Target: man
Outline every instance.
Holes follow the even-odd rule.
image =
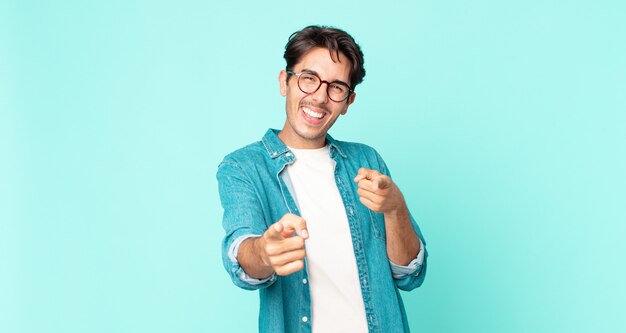
[[[326,27],[310,26],[291,35],[285,49],[286,69],[279,73],[280,94],[286,98],[286,120],[281,132],[270,129],[261,140],[229,154],[219,166],[217,175],[224,214],[223,223],[226,233],[223,244],[223,262],[234,283],[241,288],[260,291],[259,332],[409,332],[405,310],[397,289],[412,290],[422,284],[426,270],[426,253],[419,229],[408,210],[401,192],[390,177],[387,167],[375,150],[365,145],[335,140],[327,133],[339,116],[345,114],[355,99],[354,89],[365,77],[362,52],[352,37],[342,30]]]

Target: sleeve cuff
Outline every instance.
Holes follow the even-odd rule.
[[[255,237],[259,237],[262,235],[256,235],[250,234],[248,235],[243,235],[235,239],[231,245],[228,252],[228,256],[230,260],[234,263],[238,263],[237,258],[239,248],[243,241],[249,238]],[[276,278],[276,274],[274,273],[268,277],[263,279],[259,279],[251,277],[245,273],[245,271],[241,268],[241,272],[238,277],[242,281],[251,285],[258,285],[263,284],[269,281],[272,281]]]
[[[390,264],[392,275],[394,279],[401,279],[407,276],[412,275],[418,275],[423,263],[425,250],[424,247],[423,242],[418,238],[420,242],[420,250],[416,258],[413,259],[409,264],[405,266],[399,265],[394,263],[390,260]]]

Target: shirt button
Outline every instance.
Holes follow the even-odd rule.
[[[289,152],[288,151],[285,155],[285,156],[290,157],[292,154]]]
[[[306,323],[307,321],[308,323],[308,317],[307,316],[303,316],[302,318],[302,322]]]
[[[274,157],[278,154],[275,152],[274,152],[270,155],[273,157]]]
[[[349,207],[349,214],[352,215],[354,214],[353,209],[352,207]]]
[[[304,284],[307,284],[307,279],[306,278],[302,280],[303,285]]]

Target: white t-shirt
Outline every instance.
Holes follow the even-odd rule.
[[[365,310],[358,275],[352,240],[345,208],[334,178],[335,161],[331,158],[328,146],[318,149],[291,149],[297,160],[286,169],[291,180],[301,215],[306,221],[310,238],[305,243],[312,307],[312,332],[368,332]]]

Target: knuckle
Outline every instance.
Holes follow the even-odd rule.
[[[268,242],[265,246],[265,252],[269,255],[273,255],[277,253],[278,252],[278,248],[276,244],[273,242],[269,243]]]
[[[285,222],[289,221],[292,217],[293,216],[295,216],[291,213],[287,213],[282,216],[282,218],[278,221],[284,225],[285,223]]]
[[[298,216],[291,213],[286,213],[283,217],[282,221],[284,225],[292,223],[294,223],[292,222],[298,218]]]
[[[272,256],[268,257],[269,262],[272,267],[276,268],[277,265],[278,267],[278,261],[276,257],[275,256]]]
[[[302,238],[300,237],[293,237],[294,241],[299,249],[304,248],[305,242],[306,241]]]

